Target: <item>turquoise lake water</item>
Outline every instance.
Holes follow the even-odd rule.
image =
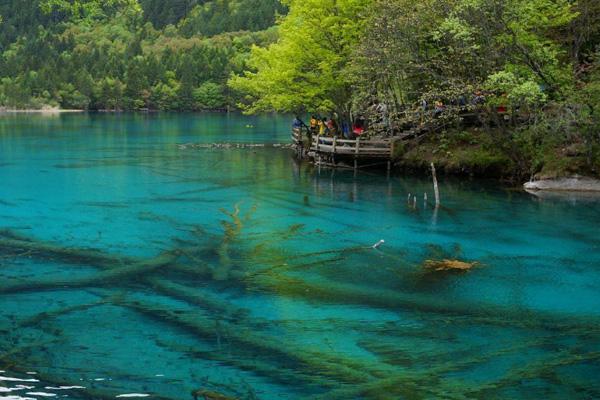
[[[275,145],[289,142],[289,118],[279,116],[108,114],[104,115],[0,116],[0,400],[18,400],[68,396],[72,399],[146,398],[155,399],[192,399],[192,391],[243,399],[600,399],[600,201],[591,196],[536,196],[497,183],[440,178],[443,207],[436,211],[422,197],[434,198],[429,179],[375,171],[351,172],[320,170],[294,160],[292,151]],[[429,270],[426,263],[445,260],[477,263],[471,271],[459,273]],[[193,146],[213,143],[245,144],[228,148]],[[406,203],[410,193],[419,195],[416,209]],[[378,250],[370,247],[381,239],[386,241]]]

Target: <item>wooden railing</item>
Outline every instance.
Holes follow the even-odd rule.
[[[319,153],[327,153],[335,155],[341,155],[354,156],[358,158],[393,158],[394,154],[394,149],[395,139],[385,139],[373,140],[357,138],[356,140],[351,140],[341,139],[334,137],[317,136],[312,139],[311,151]]]
[[[299,145],[303,143],[303,133],[302,129],[294,129],[293,128],[291,137],[292,141],[295,145]]]

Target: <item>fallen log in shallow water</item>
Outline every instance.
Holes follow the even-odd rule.
[[[397,311],[403,310],[453,316],[468,316],[476,319],[482,324],[549,329],[565,332],[576,332],[580,331],[600,333],[600,319],[591,317],[587,318],[570,315],[540,311],[523,311],[492,304],[481,304],[458,301],[449,301],[435,296],[409,293],[382,288],[369,288],[322,278],[318,282],[303,280],[282,275],[270,275],[260,274],[247,277],[247,283],[250,288],[254,288],[284,296],[297,298],[312,302],[316,301],[333,304],[350,304]]]
[[[104,269],[113,268],[125,264],[130,264],[139,260],[128,257],[113,256],[97,250],[83,249],[64,247],[57,244],[28,238],[4,231],[0,233],[0,251],[22,252],[27,251],[36,258],[42,258],[66,262],[72,264],[85,265],[89,265]]]
[[[348,358],[321,352],[311,348],[299,347],[293,343],[284,342],[274,336],[269,336],[254,332],[251,328],[244,325],[236,325],[223,321],[217,321],[199,312],[181,312],[165,306],[136,300],[123,300],[114,304],[132,309],[164,323],[168,323],[212,341],[219,337],[231,344],[247,351],[276,360],[287,368],[301,371],[308,375],[316,375],[323,379],[332,379],[339,382],[354,383],[367,382],[374,378],[386,376],[392,370],[386,370],[385,366],[354,358]]]
[[[158,339],[157,344],[169,350],[189,356],[199,360],[208,361],[214,361],[221,365],[237,368],[238,370],[247,372],[276,383],[291,386],[302,384],[302,388],[310,392],[322,392],[326,389],[339,387],[339,383],[333,380],[322,378],[313,373],[312,375],[301,372],[273,362],[252,354],[237,352],[230,354],[226,354],[222,351],[208,351],[202,350],[196,347],[185,346],[177,343],[169,343]]]
[[[506,375],[494,381],[470,387],[465,393],[470,398],[492,398],[497,397],[489,394],[497,393],[501,389],[513,387],[529,380],[545,380],[559,387],[570,386],[579,387],[576,394],[582,398],[599,398],[600,394],[600,384],[595,387],[586,386],[582,387],[580,382],[575,379],[569,379],[565,374],[560,371],[560,368],[577,364],[588,364],[592,363],[597,364],[600,359],[600,352],[596,351],[584,353],[580,348],[578,352],[568,351],[561,351],[556,355],[538,360],[534,362],[526,363],[518,368],[511,369]]]
[[[81,311],[85,311],[92,308],[107,304],[111,300],[99,300],[99,301],[87,304],[76,305],[62,308],[56,310],[48,311],[44,311],[32,317],[23,320],[19,322],[18,326],[19,328],[28,327],[38,327],[40,323],[47,322],[61,316]]]
[[[537,368],[540,364],[536,362],[530,364],[526,363],[522,370],[528,373],[510,374],[510,378],[501,378],[498,383],[487,383],[482,385],[452,376],[452,373],[471,372],[470,368],[485,367],[492,359],[512,353],[518,354],[539,345],[544,344],[534,340],[528,343],[519,343],[511,348],[485,354],[447,360],[437,365],[435,361],[425,368],[404,368],[400,370],[393,376],[346,388],[338,389],[327,393],[327,400],[341,400],[363,398],[367,399],[376,398],[388,399],[405,398],[413,399],[430,398],[438,398],[463,400],[473,398],[504,398],[497,390],[510,385],[517,385],[525,379],[543,379],[547,374],[548,369],[554,368],[556,364],[550,363],[548,367]]]
[[[233,320],[238,321],[242,319],[246,320],[249,311],[244,309],[239,308],[226,301],[222,300],[202,289],[195,289],[163,279],[156,277],[148,277],[144,279],[155,290],[167,296],[185,301],[191,304],[199,306],[207,312],[211,314],[217,319]]]
[[[119,282],[132,278],[141,274],[147,273],[175,262],[178,256],[177,252],[166,252],[154,259],[148,261],[138,262],[128,266],[116,268],[100,272],[89,277],[71,278],[60,278],[33,280],[21,283],[4,285],[0,286],[0,294],[48,290],[55,290],[69,288],[93,287],[102,286],[110,283]]]

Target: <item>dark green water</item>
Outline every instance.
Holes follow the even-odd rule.
[[[443,208],[436,212],[422,200],[424,192],[433,197],[429,180],[365,172],[358,174],[317,170],[294,161],[291,150],[277,147],[191,148],[181,144],[236,143],[275,144],[289,142],[289,118],[268,116],[254,118],[231,115],[122,115],[0,116],[0,371],[0,400],[16,400],[66,396],[73,399],[104,399],[120,397],[192,399],[191,390],[206,390],[241,399],[589,399],[600,398],[600,203],[594,198],[555,196],[542,199],[489,182],[441,180]],[[439,261],[449,259],[479,263],[468,273],[431,272],[422,265],[428,260]],[[409,192],[419,196],[416,210],[406,204]],[[381,239],[386,243],[376,251],[370,247]]]

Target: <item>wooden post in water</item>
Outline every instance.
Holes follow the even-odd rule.
[[[333,141],[332,159],[333,166],[335,167],[336,165],[335,157],[336,157],[337,138],[337,136],[334,136]]]
[[[360,137],[357,137],[355,143],[355,149],[354,164],[354,168],[355,176],[358,169],[358,160],[360,148]]]
[[[431,165],[433,180],[435,199],[436,208],[439,208],[440,204],[440,197],[438,183],[436,174],[436,170],[433,162],[432,161]]]

